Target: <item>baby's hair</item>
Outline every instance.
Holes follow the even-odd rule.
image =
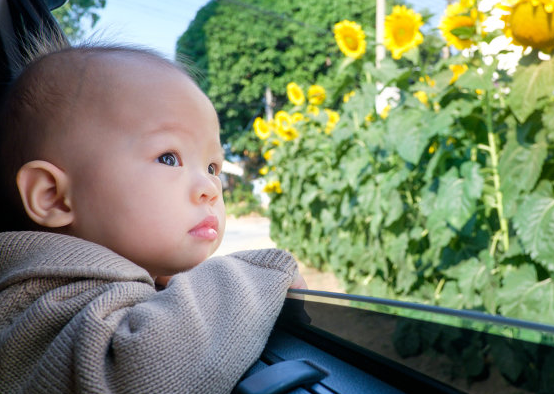
[[[93,88],[92,82],[87,80],[87,73],[91,66],[89,62],[101,56],[114,54],[131,56],[182,72],[188,76],[185,70],[151,50],[124,45],[86,43],[72,47],[63,36],[48,35],[48,39],[36,37],[27,45],[28,51],[22,64],[18,65],[14,80],[10,83],[1,96],[0,100],[0,231],[41,230],[27,216],[23,208],[16,183],[17,172],[26,163],[33,160],[46,160],[43,150],[45,143],[59,135],[71,131],[70,124],[74,123],[73,110],[82,91]]]

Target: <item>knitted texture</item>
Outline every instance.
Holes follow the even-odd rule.
[[[0,233],[0,393],[229,393],[240,377],[260,355],[282,305],[296,268],[293,258],[285,252],[274,249],[241,252],[228,256],[209,259],[193,269],[173,277],[165,290],[156,292],[152,279],[144,269],[103,247],[80,239],[56,234],[34,232]]]

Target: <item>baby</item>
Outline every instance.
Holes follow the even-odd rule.
[[[278,250],[248,251],[204,261],[219,247],[225,227],[225,212],[220,178],[223,156],[219,138],[218,118],[212,104],[186,73],[169,62],[147,51],[120,46],[62,48],[38,57],[26,67],[5,93],[0,114],[0,163],[2,190],[0,249],[0,392],[89,393],[107,392],[158,393],[188,392],[229,393],[241,375],[259,357],[289,288],[303,286],[291,255]],[[163,291],[155,291],[155,277],[173,276]]]

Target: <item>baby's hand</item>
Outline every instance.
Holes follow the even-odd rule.
[[[164,288],[168,285],[167,284],[172,277],[173,276],[158,276],[157,278],[156,276],[155,283],[156,285],[162,288]]]
[[[292,284],[290,286],[291,289],[308,289],[307,285],[304,279],[301,275],[297,269],[296,271],[293,280]]]

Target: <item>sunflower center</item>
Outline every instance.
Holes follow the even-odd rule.
[[[346,46],[347,46],[349,50],[354,51],[358,48],[358,41],[357,36],[353,33],[355,32],[349,32],[345,35],[344,40],[344,42]]]
[[[396,29],[394,29],[393,35],[396,42],[398,46],[403,46],[411,42],[413,38],[415,27],[410,21],[400,21]]]
[[[552,13],[547,13],[543,5],[533,6],[531,2],[523,2],[516,5],[513,10],[509,21],[513,37],[521,44],[530,46],[534,48],[541,49],[554,46],[554,34],[553,17]]]

